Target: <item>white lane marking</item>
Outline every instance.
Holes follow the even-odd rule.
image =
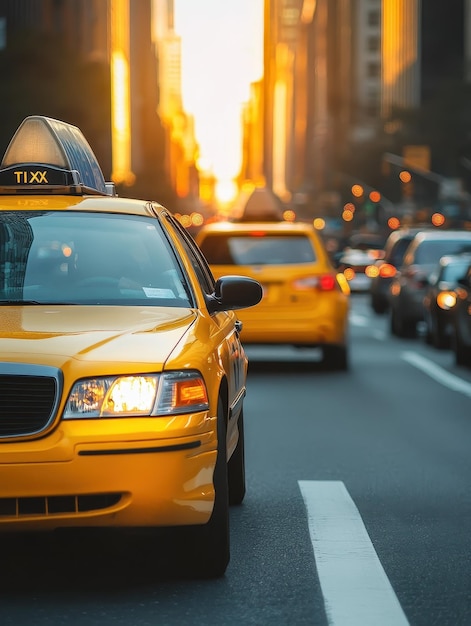
[[[371,325],[371,318],[356,313],[350,312],[349,319],[350,323],[354,326],[359,327],[367,327]],[[386,333],[382,330],[375,329],[373,328],[371,332],[372,333],[372,337],[378,340],[383,341],[386,337]]]
[[[354,325],[361,327],[364,327],[370,324],[368,318],[362,315],[352,312],[350,312],[349,316],[350,322]]]
[[[373,547],[360,515],[343,482],[339,481],[298,481],[307,511],[309,528],[318,574],[323,595],[328,623],[332,626],[403,626],[409,624]]]
[[[471,384],[468,382],[448,372],[441,367],[416,353],[410,351],[406,351],[401,354],[402,359],[422,371],[433,379],[445,386],[455,391],[461,392],[471,398]]]

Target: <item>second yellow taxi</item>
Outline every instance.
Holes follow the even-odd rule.
[[[321,237],[311,224],[284,222],[222,222],[204,225],[195,237],[215,276],[234,274],[249,276],[261,283],[263,288],[263,298],[258,306],[238,313],[243,325],[242,337],[244,344],[288,344],[298,347],[322,347],[324,365],[332,369],[344,370],[348,368],[348,320],[350,289],[344,275],[336,271],[331,262]]]

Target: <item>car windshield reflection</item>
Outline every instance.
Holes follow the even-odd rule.
[[[53,211],[2,213],[1,232],[4,244],[0,251],[0,299],[3,304],[33,303],[42,304],[115,304],[190,307],[190,295],[183,275],[156,221],[136,216]]]

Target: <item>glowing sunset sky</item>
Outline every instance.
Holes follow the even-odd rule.
[[[250,83],[260,79],[263,73],[263,0],[175,0],[175,33],[181,37],[182,47],[182,80],[183,102],[185,110],[195,118],[195,131],[205,169],[212,171],[220,182],[231,180],[238,174],[241,163],[241,118],[242,104],[248,100]]]

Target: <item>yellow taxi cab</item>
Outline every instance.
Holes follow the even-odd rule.
[[[216,277],[226,273],[250,276],[262,284],[264,297],[258,306],[240,313],[240,319],[243,325],[243,344],[288,344],[298,347],[321,347],[323,354],[323,364],[332,369],[344,370],[348,368],[348,321],[350,290],[345,276],[334,269],[321,237],[311,224],[298,222],[213,222],[203,226],[196,236],[196,240]]]
[[[230,556],[228,506],[242,502],[245,492],[243,409],[248,361],[239,337],[240,326],[235,310],[259,303],[262,288],[254,279],[235,276],[214,278],[197,245],[168,211],[156,202],[117,197],[112,184],[106,182],[90,146],[78,127],[45,116],[30,116],[23,121],[8,146],[0,168],[0,533],[84,527],[102,528],[177,527],[176,557],[197,576],[219,576],[225,572]]]

